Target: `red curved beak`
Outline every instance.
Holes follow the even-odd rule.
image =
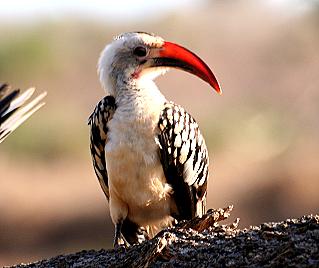
[[[215,76],[211,70],[204,61],[200,59],[197,55],[185,48],[176,44],[169,42],[165,42],[159,52],[159,57],[154,59],[154,66],[161,66],[178,68],[193,74],[197,76],[202,79],[208,83],[220,94],[222,94],[222,90]]]

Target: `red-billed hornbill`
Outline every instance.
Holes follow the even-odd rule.
[[[27,102],[33,94],[36,88],[30,88],[21,94],[19,89],[13,90],[12,92],[8,93],[10,89],[10,86],[6,84],[0,84],[0,143],[12,132],[36,111],[42,107],[45,104],[39,102],[46,96],[46,92],[44,92],[38,96],[28,103]]]
[[[140,241],[144,238],[151,237],[163,228],[170,225],[176,220],[186,220],[205,213],[208,170],[208,154],[205,142],[193,117],[180,106],[167,100],[159,90],[153,81],[157,76],[164,73],[170,68],[177,68],[196,75],[211,85],[217,92],[222,93],[220,87],[214,75],[207,65],[197,56],[190,51],[176,44],[164,41],[161,37],[142,32],[133,32],[120,35],[102,51],[98,65],[98,70],[101,83],[103,87],[109,95],[103,98],[97,105],[88,122],[91,127],[90,146],[94,168],[99,181],[109,203],[111,218],[115,226],[114,247],[118,246],[122,238],[131,245]]]

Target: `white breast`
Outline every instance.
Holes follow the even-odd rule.
[[[108,124],[108,142],[106,145],[106,158],[109,177],[110,201],[110,211],[113,222],[116,223],[119,219],[127,217],[141,226],[156,224],[160,221],[166,220],[170,212],[170,199],[171,187],[167,184],[159,157],[156,139],[158,132],[158,122],[160,113],[164,106],[165,99],[162,95],[154,97],[146,92],[137,92],[128,94],[117,100],[117,108],[112,119]]]

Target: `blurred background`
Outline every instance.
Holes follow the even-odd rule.
[[[319,161],[319,2],[308,0],[239,0],[131,1],[127,0],[109,1],[46,1],[0,0],[0,82],[7,82],[22,89],[35,85],[39,93],[47,90],[46,105],[0,145],[0,265],[9,265],[87,249],[111,248],[113,228],[108,212],[108,205],[93,171],[89,151],[89,131],[86,120],[104,93],[99,84],[95,66],[101,50],[117,34],[128,31],[149,31],[185,46],[200,55],[214,71],[225,93],[220,97],[205,83],[186,73],[174,70],[157,80],[158,85],[166,97],[184,106],[198,120],[208,145],[211,159],[208,201],[208,207],[216,208],[234,204],[232,218],[241,217],[241,227],[318,212]]]

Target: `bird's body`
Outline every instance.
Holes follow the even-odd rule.
[[[152,223],[156,224],[164,218],[168,217],[170,209],[170,199],[168,194],[171,190],[165,179],[158,152],[158,145],[156,142],[156,138],[159,133],[158,124],[160,113],[164,106],[165,97],[161,96],[152,96],[149,94],[140,94],[142,91],[136,91],[128,96],[118,97],[117,106],[112,119],[108,125],[109,130],[108,134],[109,140],[106,144],[105,150],[109,175],[109,185],[112,205],[111,208],[111,214],[114,222],[120,218],[127,217],[134,222],[141,226]]]
[[[171,225],[174,220],[188,219],[201,214],[205,211],[207,178],[208,174],[208,155],[205,143],[194,119],[181,107],[168,101],[161,93],[151,78],[166,71],[167,66],[161,62],[157,49],[161,49],[165,43],[161,38],[143,33],[127,33],[116,39],[111,45],[107,46],[101,56],[99,63],[99,71],[102,84],[110,94],[99,103],[88,121],[91,126],[91,152],[96,174],[109,202],[111,218],[116,227],[115,238],[115,245],[118,245],[121,234],[130,245],[139,241],[141,236],[151,237],[163,227]],[[170,60],[167,67],[172,67],[174,63]],[[149,60],[153,54],[154,63]],[[154,72],[145,72],[149,68]]]

